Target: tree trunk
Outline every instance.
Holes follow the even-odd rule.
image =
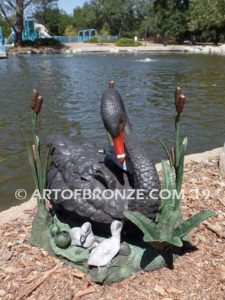
[[[15,40],[16,46],[21,45],[22,41],[23,24],[24,22],[24,0],[16,0],[16,20],[14,26],[13,26],[15,30],[16,38],[16,42]]]

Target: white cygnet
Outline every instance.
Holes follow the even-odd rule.
[[[122,227],[123,226],[121,222],[116,220],[114,221],[113,221],[110,227],[111,229],[112,237],[111,237],[100,242],[91,252],[88,261],[88,265],[97,266],[97,267],[101,267],[105,266],[111,262],[111,261],[116,255],[119,252],[120,248],[121,233]]]
[[[93,233],[91,223],[87,222],[80,227],[75,227],[70,230],[71,241],[71,245],[74,246],[80,246],[84,248],[88,248],[91,247],[94,242],[95,238]]]

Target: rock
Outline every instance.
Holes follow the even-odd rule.
[[[0,290],[0,297],[4,297],[6,294],[5,290],[1,289]]]
[[[120,245],[120,248],[119,255],[125,256],[129,256],[131,252],[131,249],[128,243],[124,242]]]
[[[224,178],[225,176],[225,145],[224,143],[224,147],[220,155],[219,164],[220,173]]]
[[[162,296],[168,295],[167,294],[165,290],[163,290],[165,289],[158,285],[155,285],[154,290],[156,292]]]
[[[6,261],[10,260],[11,256],[12,258],[13,253],[7,249],[5,249],[5,251],[1,254],[0,261]]]

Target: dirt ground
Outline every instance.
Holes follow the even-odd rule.
[[[216,217],[207,221],[202,224],[190,234],[194,244],[197,250],[178,257],[174,263],[174,271],[166,268],[149,273],[141,273],[134,275],[128,279],[116,284],[105,286],[90,283],[86,275],[77,270],[71,268],[42,250],[33,247],[26,243],[31,227],[32,218],[35,210],[26,210],[26,218],[13,220],[9,223],[0,225],[0,299],[66,299],[99,300],[112,299],[116,300],[131,299],[172,300],[179,299],[188,300],[225,299],[225,180],[219,175],[218,164],[218,157],[200,162],[189,162],[185,167],[184,192],[182,207],[184,216],[188,217],[202,209],[210,208],[217,212]],[[192,190],[196,188],[200,190],[198,195]]]

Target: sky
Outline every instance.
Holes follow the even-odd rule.
[[[59,0],[58,3],[59,8],[62,9],[68,13],[71,14],[73,13],[73,9],[78,6],[82,6],[85,1],[86,0]]]

